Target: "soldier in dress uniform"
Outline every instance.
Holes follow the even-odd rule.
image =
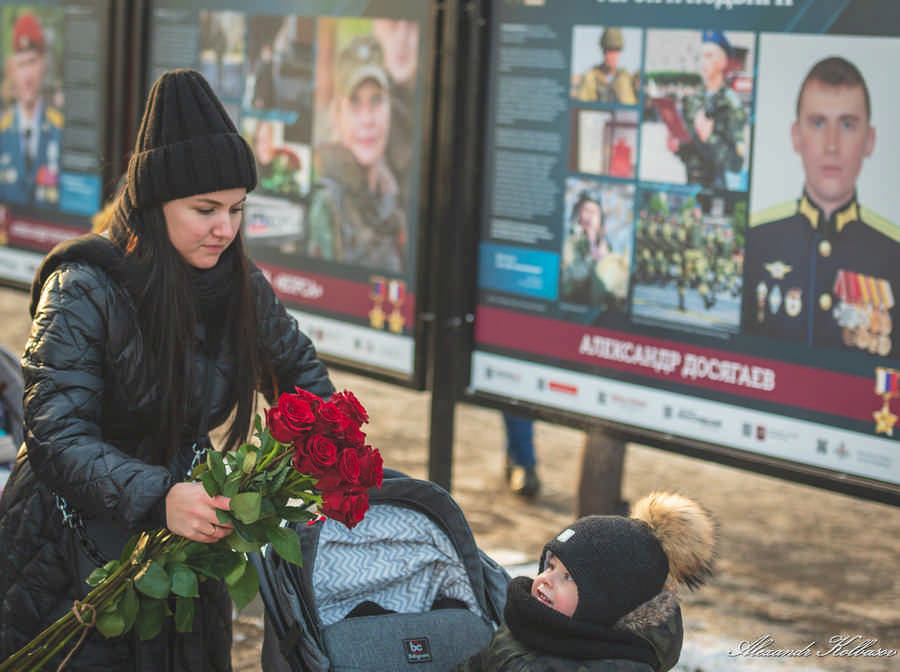
[[[801,157],[806,178],[801,199],[775,206],[753,216],[747,233],[742,320],[744,331],[821,347],[860,350],[883,356],[898,356],[892,325],[896,322],[895,293],[900,286],[900,227],[858,203],[855,183],[865,158],[873,152],[875,140],[868,89],[862,75],[852,63],[840,57],[829,57],[815,64],[801,85],[791,136],[794,149]]]
[[[34,14],[27,12],[20,15],[13,26],[10,57],[6,65],[15,101],[0,118],[0,202],[44,206],[57,206],[59,199],[59,176],[61,137],[64,120],[61,112],[47,104],[42,93],[46,68],[46,46],[42,26]]]
[[[747,116],[736,93],[726,85],[728,62],[732,49],[723,32],[706,30],[702,35],[701,75],[703,82],[703,89],[683,97],[681,112],[691,137],[690,141],[682,142],[670,134],[666,144],[685,164],[688,183],[694,183],[717,189],[726,189],[725,172],[741,171],[746,150],[745,135]]]
[[[617,65],[624,46],[624,37],[622,29],[617,27],[610,27],[603,30],[599,42],[604,55],[604,61],[600,64],[596,65],[583,75],[573,88],[572,97],[582,101],[604,103],[618,103],[628,105],[637,105],[637,87],[635,77]]]

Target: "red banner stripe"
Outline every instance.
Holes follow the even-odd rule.
[[[484,306],[477,309],[475,323],[476,343],[550,358],[587,366],[587,371],[604,369],[632,373],[646,378],[646,384],[652,386],[654,381],[663,380],[768,402],[856,420],[872,421],[872,413],[884,403],[875,393],[875,361],[872,366],[872,377],[856,376],[773,360],[706,348],[611,330],[581,325]],[[644,349],[656,348],[681,353],[681,363],[669,373],[633,363],[600,357],[582,352],[585,338],[592,339],[596,337],[629,343]],[[760,376],[760,380],[767,381],[764,371],[774,371],[771,389],[761,389],[704,377],[694,378],[682,375],[688,355],[755,370]]]

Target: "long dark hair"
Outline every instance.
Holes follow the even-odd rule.
[[[204,381],[192,378],[196,323],[205,316],[198,312],[191,277],[191,268],[171,244],[161,204],[140,210],[132,207],[127,194],[123,193],[110,220],[110,238],[124,250],[124,277],[137,309],[139,327],[143,341],[143,359],[140,372],[142,382],[150,390],[156,382],[160,413],[157,440],[151,441],[144,459],[155,464],[168,464],[182,443],[199,438],[190,436],[186,427],[188,400],[198,394],[206,394]],[[229,382],[227,401],[229,410],[234,409],[232,421],[225,439],[225,449],[234,448],[248,433],[262,364],[258,347],[255,304],[250,276],[250,268],[241,231],[219,260],[219,264],[230,263],[233,270],[228,275],[232,290],[224,303],[226,318],[222,323],[220,314],[207,323],[219,341],[216,351],[223,347],[228,349],[233,376]]]

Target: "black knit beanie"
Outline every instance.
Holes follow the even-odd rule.
[[[548,551],[560,559],[575,582],[578,590],[578,603],[572,619],[611,626],[620,618],[659,593],[667,579],[669,562],[659,542],[647,524],[639,520],[617,516],[595,516],[581,518],[564,530],[546,545],[542,556],[540,570],[543,571]]]
[[[252,190],[257,184],[256,163],[250,146],[238,132],[222,104],[202,75],[194,70],[181,69],[167,72],[160,76],[151,89],[138,133],[135,149],[129,163],[127,179],[128,195],[135,207],[142,208],[193,195],[241,187]]]

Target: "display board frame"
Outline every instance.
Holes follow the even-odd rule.
[[[256,51],[254,27],[249,25],[255,18],[294,17],[316,24],[315,30],[322,30],[319,19],[336,23],[337,39],[360,28],[351,24],[378,18],[400,18],[404,11],[415,13],[419,34],[418,68],[415,94],[412,147],[415,175],[408,180],[416,186],[402,200],[408,203],[407,269],[399,274],[373,267],[368,275],[361,272],[366,262],[357,268],[333,268],[318,259],[301,260],[308,249],[295,258],[277,251],[259,252],[265,240],[257,232],[257,244],[250,240],[250,256],[269,277],[278,295],[316,343],[320,357],[331,366],[421,391],[427,384],[427,347],[431,282],[428,265],[422,261],[428,247],[429,223],[433,218],[431,202],[431,176],[441,158],[433,152],[434,86],[434,65],[438,57],[437,34],[440,15],[434,2],[410,0],[406,8],[383,0],[360,0],[335,4],[318,0],[264,3],[248,9],[244,3],[228,1],[206,2],[195,1],[181,7],[185,12],[239,14],[249,23],[246,50],[247,69]],[[239,130],[255,145],[251,127],[272,122],[285,128],[281,113],[264,108],[258,112],[247,108],[247,101],[236,103],[220,93],[230,113],[238,104]],[[147,0],[145,16],[146,43],[141,49],[145,92],[159,71],[153,63],[154,12],[158,8],[166,10],[171,3]],[[285,130],[278,129],[284,144],[300,152],[301,159],[310,160],[320,167],[315,150],[321,122],[314,116],[312,138],[289,144]],[[258,222],[272,204],[271,191],[259,187],[252,195],[254,203],[248,201],[248,221]],[[298,197],[297,217],[309,218],[311,190]],[[321,58],[315,55],[316,78],[321,75]],[[363,275],[367,275],[369,284],[361,295],[360,284]],[[275,200],[276,212],[290,212]],[[204,72],[206,63],[195,63]],[[317,168],[308,169],[307,178]]]
[[[788,449],[780,455],[741,449],[724,442],[717,442],[662,429],[659,423],[641,426],[641,408],[633,414],[634,422],[626,421],[628,404],[646,407],[648,403],[653,404],[653,395],[661,395],[656,410],[697,423],[721,423],[713,394],[708,393],[700,399],[703,407],[679,408],[680,397],[690,393],[675,384],[657,380],[645,380],[642,385],[637,378],[621,374],[621,369],[612,368],[608,379],[594,367],[573,365],[571,360],[561,366],[553,356],[538,357],[513,345],[505,348],[484,348],[478,320],[483,313],[483,292],[485,244],[478,249],[480,271],[478,292],[470,316],[473,327],[467,334],[466,350],[471,356],[466,377],[468,384],[461,394],[462,401],[579,428],[600,428],[619,438],[658,448],[894,505],[900,504],[900,485],[839,468],[827,468],[822,465],[790,458]],[[569,400],[582,393],[587,377],[610,383],[608,391],[603,391],[600,385],[591,386],[591,391],[605,404],[612,395],[623,408],[620,414],[595,415],[585,411],[585,404],[569,404]],[[544,5],[538,1],[504,0],[480,3],[481,20],[485,27],[483,38],[487,44],[485,68],[491,67],[491,58],[496,60],[498,52],[491,44],[497,7],[502,4],[524,5],[517,16],[523,16],[527,5]],[[816,7],[805,1],[798,10],[795,26],[806,20],[809,27],[816,13],[829,12],[836,20],[851,2],[821,3]],[[863,36],[884,29],[883,16],[875,21],[878,8],[864,8],[855,20],[854,35]],[[695,24],[702,29],[725,28],[735,30],[736,25],[723,4],[720,12],[707,8],[712,20]],[[481,143],[481,171],[490,175],[493,165],[489,160],[492,140],[491,121],[487,118]],[[752,424],[743,422],[744,430],[762,442],[781,430],[763,420]],[[631,334],[611,328],[607,332],[593,333],[588,345],[602,349],[609,345],[604,339],[624,338]],[[529,338],[538,339],[552,334],[527,333],[534,322],[510,320],[520,337],[514,341],[519,344]],[[555,385],[562,401],[549,405],[532,390],[523,392],[523,387],[531,388],[542,385],[545,392]],[[627,4],[649,3],[591,3],[595,15],[608,10],[614,13]],[[490,213],[490,196],[484,189],[478,193],[478,203],[481,213]],[[607,111],[616,107],[587,102],[582,106],[591,111]],[[875,366],[873,365],[872,395],[876,403],[872,410],[877,412],[881,402],[876,394]],[[655,3],[654,10],[674,17],[679,8],[655,6],[664,3]],[[482,105],[491,110],[491,85],[483,91]],[[833,448],[848,454],[855,448],[843,440]],[[666,332],[657,330],[640,334],[660,338]],[[786,445],[792,445],[792,438],[788,432],[783,432]],[[826,450],[825,441],[820,439],[814,449]],[[594,16],[585,24],[604,24]],[[482,214],[481,220],[484,227],[490,215]],[[609,18],[609,25],[615,25],[620,18]],[[492,384],[485,384],[485,377],[494,377]],[[530,260],[520,257],[517,262],[527,264]],[[750,125],[751,141],[756,126]],[[515,317],[508,313],[499,319]],[[833,449],[829,438],[827,450]],[[586,171],[574,170],[579,176]],[[773,411],[773,404],[765,410]],[[896,13],[896,7],[887,10]]]
[[[92,217],[108,196],[117,177],[121,158],[121,129],[125,117],[120,95],[129,88],[121,67],[129,52],[127,23],[131,14],[129,3],[122,0],[55,0],[5,1],[0,4],[0,10],[9,20],[29,12],[37,17],[37,35],[44,40],[40,107],[43,120],[31,163],[37,171],[32,182],[20,178],[25,172],[18,170],[16,154],[7,143],[0,154],[5,189],[15,185],[34,184],[23,193],[0,191],[0,284],[22,290],[28,287],[42,258],[57,242],[90,230]],[[95,57],[90,51],[97,40],[105,41],[103,54]],[[4,40],[14,40],[15,26],[4,25]],[[8,114],[18,102],[11,92],[5,110]],[[11,42],[5,46],[4,57],[13,59]],[[95,76],[85,80],[81,69],[95,70]],[[89,82],[100,82],[93,90],[85,84]],[[58,24],[43,26],[54,17]],[[87,36],[84,31],[93,31],[98,37]],[[17,170],[19,177],[13,179],[11,170]],[[10,75],[11,91],[15,83]]]

